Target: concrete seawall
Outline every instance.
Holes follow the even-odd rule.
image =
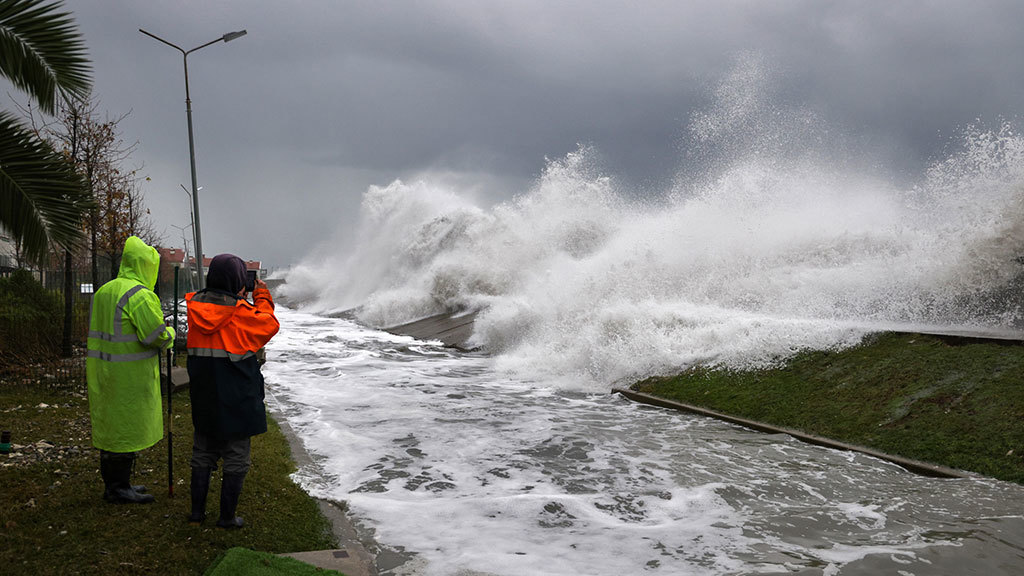
[[[464,350],[472,349],[469,343],[478,311],[439,314],[406,323],[384,328],[382,329],[393,334],[405,335],[427,341],[434,340],[441,341],[444,345]],[[940,337],[952,343],[979,341],[989,341],[997,343],[1024,343],[1024,330],[1007,328],[964,327],[942,327],[923,325],[904,325],[895,324],[887,326],[869,327],[867,329],[881,332],[887,332],[930,335]],[[293,306],[301,303],[291,303],[281,294],[279,288],[287,282],[282,279],[267,279],[267,285],[276,301],[286,306]]]
[[[472,348],[469,344],[478,312],[460,312],[436,315],[383,329],[390,333],[409,336],[425,341],[438,340],[448,346],[465,350]],[[952,344],[961,344],[975,342],[986,342],[1011,345],[1024,343],[1024,331],[1012,329],[982,328],[970,327],[966,328],[919,326],[888,326],[878,332],[887,332],[936,336]]]
[[[428,341],[435,340],[441,341],[446,346],[452,347],[463,350],[470,350],[469,341],[472,333],[477,312],[463,312],[451,314],[440,314],[400,325],[384,328],[385,331],[395,334],[410,336],[420,340]]]
[[[393,334],[408,336],[425,341],[440,341],[446,346],[462,350],[468,350],[472,349],[469,342],[473,332],[474,322],[478,313],[474,311],[459,311],[461,312],[439,314],[382,329]],[[280,288],[287,283],[282,279],[269,279],[265,281],[276,303],[290,307],[299,307],[302,302],[292,302],[282,294]],[[355,316],[351,312],[343,314],[344,317]]]

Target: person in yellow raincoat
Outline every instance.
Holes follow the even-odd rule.
[[[126,503],[146,503],[155,500],[143,486],[133,486],[130,481],[137,451],[150,447],[163,438],[160,384],[160,352],[173,344],[174,332],[165,324],[159,300],[153,291],[159,271],[159,253],[133,235],[126,241],[117,277],[99,288],[93,298],[88,337],[87,376],[93,445],[100,450],[100,471],[105,487],[103,497],[107,502]]]

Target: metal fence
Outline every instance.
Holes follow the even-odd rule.
[[[34,282],[24,293],[0,298],[0,384],[7,382],[34,383],[56,387],[63,387],[85,384],[85,360],[92,293],[100,286],[94,285],[90,269],[74,269],[71,274],[71,295],[70,354],[64,349],[65,293],[65,274],[64,270],[28,269]],[[184,292],[185,274],[179,276],[179,289],[175,292],[173,268],[169,274],[163,275],[156,289],[164,304],[165,315],[170,326],[175,293],[181,299]],[[10,266],[0,266],[0,278],[11,278],[17,268]],[[182,305],[179,315],[179,337],[183,346],[184,309]],[[109,270],[104,277],[102,267],[99,285],[109,280]],[[32,305],[26,305],[24,299],[31,291]]]
[[[16,271],[13,267],[5,266],[0,269],[0,278],[10,279],[4,298],[0,300],[0,379],[10,382],[33,383],[51,386],[65,386],[85,381],[85,354],[91,298],[93,290],[92,274],[87,270],[73,270],[71,280],[71,302],[69,340],[69,349],[65,350],[64,342],[65,320],[65,270],[40,269],[26,270],[32,280],[29,284],[10,282]]]

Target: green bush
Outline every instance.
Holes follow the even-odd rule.
[[[7,278],[0,278],[0,352],[0,372],[21,365],[49,360],[59,356],[62,331],[63,307],[60,295],[47,290],[26,270],[18,269]]]

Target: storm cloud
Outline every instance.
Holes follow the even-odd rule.
[[[743,55],[756,54],[770,70],[774,100],[815,112],[841,138],[854,141],[896,178],[912,178],[946,149],[966,125],[1015,121],[1024,105],[1024,4],[1017,2],[840,2],[796,1],[491,2],[443,1],[368,3],[319,0],[299,2],[240,1],[145,3],[122,0],[77,0],[64,4],[74,14],[94,60],[96,97],[113,116],[132,111],[121,125],[126,141],[139,143],[133,159],[151,179],[143,184],[148,204],[169,245],[180,245],[180,233],[171,227],[187,225],[189,168],[181,54],[137,32],[143,28],[189,49],[234,30],[247,29],[249,35],[227,44],[217,43],[189,56],[205,252],[229,252],[285,266],[354,221],[362,193],[371,185],[426,177],[477,193],[484,202],[500,202],[526,190],[544,168],[546,158],[558,158],[584,144],[598,150],[605,171],[636,189],[661,189],[678,174],[692,144],[688,130],[693,115],[713,105],[714,92]]]

